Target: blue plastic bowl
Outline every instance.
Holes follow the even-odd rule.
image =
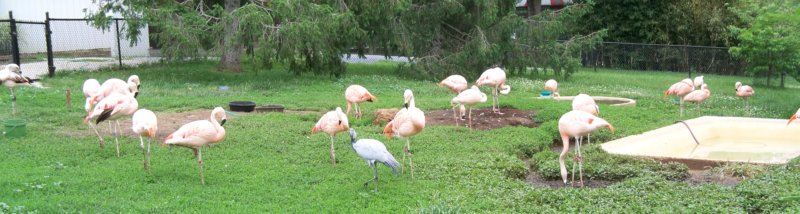
[[[544,91],[540,92],[540,95],[544,97],[552,95],[551,94],[551,92],[549,91]]]

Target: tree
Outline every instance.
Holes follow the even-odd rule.
[[[618,42],[650,43],[667,44],[725,46],[732,43],[730,34],[726,30],[727,26],[738,23],[736,16],[727,9],[726,5],[737,1],[733,0],[691,0],[675,1],[653,0],[595,0],[593,11],[582,16],[581,22],[576,23],[578,32],[585,33],[596,31],[606,28],[608,32],[607,40]]]
[[[100,0],[98,9],[90,12],[89,17],[93,19],[95,26],[107,27],[111,20],[107,13],[118,13],[128,20],[127,36],[134,42],[139,30],[146,22],[159,31],[151,35],[163,44],[162,53],[167,60],[204,59],[208,56],[220,56],[220,70],[240,71],[241,55],[245,47],[258,65],[269,66],[276,62],[282,62],[290,65],[289,69],[295,73],[311,72],[339,76],[344,72],[345,65],[341,62],[339,55],[347,52],[363,34],[344,1],[329,1],[277,0],[273,1],[251,0],[244,2],[237,0],[190,0],[182,1],[160,0]]]
[[[729,26],[730,31],[739,41],[740,45],[730,48],[730,52],[735,56],[745,59],[748,63],[748,71],[754,75],[764,74],[767,78],[767,86],[771,83],[771,79],[776,71],[788,71],[795,76],[800,64],[800,35],[796,32],[800,31],[800,3],[780,0],[768,1],[744,0],[730,8],[744,21],[744,26]]]

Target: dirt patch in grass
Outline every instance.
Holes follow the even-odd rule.
[[[510,108],[503,108],[499,111],[504,114],[499,114],[492,112],[491,108],[485,108],[481,109],[472,109],[472,124],[474,129],[487,130],[499,128],[507,126],[522,126],[532,128],[537,127],[541,124],[534,120],[537,110],[522,110]],[[464,121],[460,119],[456,120],[454,117],[452,109],[445,110],[436,110],[425,112],[427,125],[445,125],[462,126],[467,127],[468,121],[465,117]]]
[[[715,183],[728,186],[734,186],[743,180],[743,178],[734,176],[728,174],[722,173],[717,173],[712,170],[689,170],[690,177],[686,179],[686,183],[697,185],[707,183]]]

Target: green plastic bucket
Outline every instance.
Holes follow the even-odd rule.
[[[7,137],[24,137],[26,134],[26,123],[24,120],[20,119],[8,119],[3,122],[5,128],[4,135]]]

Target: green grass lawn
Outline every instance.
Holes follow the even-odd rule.
[[[602,151],[596,143],[585,145],[585,176],[590,179],[612,180],[616,183],[604,188],[554,188],[534,186],[521,179],[530,171],[550,179],[559,180],[557,154],[548,148],[558,136],[557,119],[570,109],[570,103],[536,99],[547,76],[511,77],[507,83],[513,87],[511,94],[500,98],[502,106],[540,110],[536,119],[543,124],[537,128],[511,127],[482,131],[450,126],[429,126],[412,140],[416,175],[414,180],[408,174],[392,175],[388,167],[380,166],[380,192],[374,192],[361,185],[373,175],[370,169],[352,149],[346,132],[336,136],[338,166],[330,166],[329,139],[325,134],[310,135],[311,128],[323,112],[345,104],[342,91],[350,84],[362,84],[378,97],[378,102],[363,104],[366,117],[360,119],[350,118],[351,126],[359,132],[359,137],[379,139],[400,160],[404,140],[388,140],[381,133],[383,126],[372,125],[372,112],[377,108],[397,108],[402,106],[404,89],[412,89],[421,110],[446,109],[453,94],[436,86],[435,82],[409,79],[395,73],[396,64],[349,65],[347,75],[339,79],[322,76],[295,76],[281,68],[234,74],[216,72],[211,61],[153,66],[113,72],[63,73],[42,80],[49,89],[18,88],[18,117],[28,120],[27,137],[0,140],[0,212],[36,211],[45,213],[80,212],[170,213],[175,212],[249,213],[320,212],[353,213],[420,212],[430,213],[451,212],[671,212],[800,212],[799,202],[780,199],[800,193],[800,158],[780,166],[749,166],[763,172],[732,187],[715,184],[690,185],[682,180],[687,174],[686,165],[610,155]],[[259,104],[282,104],[293,110],[311,110],[319,113],[272,113],[231,116],[225,125],[227,138],[203,151],[207,185],[200,185],[197,163],[188,149],[153,146],[151,163],[152,175],[144,172],[137,138],[121,137],[122,157],[116,158],[112,143],[100,150],[95,136],[72,132],[87,133],[81,85],[86,78],[126,78],[133,73],[143,80],[138,105],[161,114],[211,108],[236,100],[252,100]],[[793,89],[756,87],[757,94],[751,101],[752,110],[746,112],[741,101],[734,96],[734,81],[751,82],[747,77],[705,75],[713,95],[698,113],[689,107],[685,117],[679,117],[677,105],[662,94],[669,85],[686,77],[683,73],[599,70],[585,69],[559,84],[562,95],[588,94],[634,98],[638,103],[635,108],[601,106],[601,115],[614,125],[618,132],[601,131],[592,137],[598,141],[612,140],[670,124],[675,121],[706,115],[787,118],[800,106],[798,82],[788,82]],[[0,121],[11,117],[8,95],[0,97]],[[69,88],[73,94],[72,107],[65,107],[65,92]],[[224,91],[217,89],[222,85],[230,87]],[[480,106],[489,108],[490,102]]]

